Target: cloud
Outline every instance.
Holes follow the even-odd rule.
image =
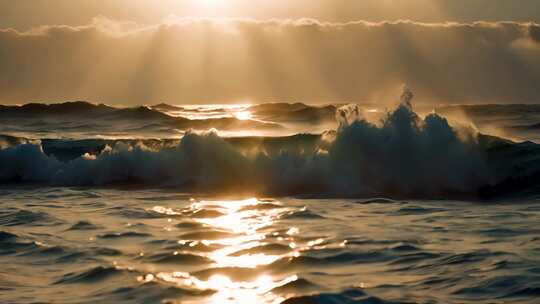
[[[478,20],[501,21],[499,20],[526,22],[531,21],[540,22],[540,5],[538,0],[469,0],[465,1],[447,0],[296,0],[237,0],[215,1],[211,6],[199,0],[111,0],[104,1],[88,0],[42,0],[22,1],[0,0],[0,12],[4,13],[0,21],[0,27],[12,27],[25,30],[35,26],[50,24],[80,25],[88,22],[95,16],[102,15],[121,20],[128,19],[150,24],[158,23],[166,16],[172,14],[184,17],[250,17],[259,19],[280,18],[301,18],[307,16],[327,21],[344,22],[356,20],[378,21],[406,19],[425,22],[442,22],[450,20],[460,22],[472,22]]]
[[[0,102],[53,101],[85,99],[97,102],[128,104],[155,103],[161,101],[180,103],[252,101],[373,101],[396,95],[395,91],[405,82],[414,89],[421,102],[535,102],[540,100],[540,92],[537,88],[540,78],[540,26],[534,23],[502,22],[450,23],[420,23],[411,21],[330,23],[309,19],[274,20],[169,18],[160,24],[148,25],[117,21],[101,17],[84,26],[44,26],[25,32],[8,29],[0,30]]]

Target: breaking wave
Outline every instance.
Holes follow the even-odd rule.
[[[537,157],[539,148],[533,143],[518,144],[478,134],[463,135],[450,125],[445,118],[434,113],[421,118],[414,112],[410,102],[412,95],[405,94],[400,105],[375,125],[360,116],[361,112],[343,108],[338,111],[339,129],[320,135],[300,135],[278,139],[222,138],[212,131],[204,133],[189,132],[179,141],[89,141],[76,145],[68,141],[59,143],[23,141],[11,138],[4,140],[0,154],[0,183],[33,183],[61,186],[125,186],[172,187],[194,192],[200,191],[216,193],[238,192],[254,194],[328,196],[341,197],[382,195],[387,196],[441,197],[492,193],[491,189],[498,189],[496,194],[505,193],[498,185],[504,184],[515,190],[519,180],[540,175],[534,166],[526,172],[515,169],[521,164],[531,161],[531,155]],[[529,151],[528,158],[516,157],[524,149]]]

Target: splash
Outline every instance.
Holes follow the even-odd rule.
[[[178,142],[161,146],[157,145],[149,146],[144,143],[118,143],[110,145],[94,153],[81,153],[81,156],[69,161],[60,161],[53,155],[44,153],[42,146],[36,142],[16,145],[0,150],[0,163],[5,164],[0,170],[0,182],[5,183],[37,183],[61,186],[101,186],[132,185],[154,187],[172,187],[192,192],[328,196],[369,196],[376,195],[433,197],[477,193],[481,188],[492,184],[494,179],[493,168],[487,161],[485,147],[481,146],[475,138],[463,138],[451,127],[446,119],[433,112],[422,119],[413,110],[412,103],[413,93],[405,87],[399,106],[385,115],[377,125],[363,118],[358,108],[351,107],[338,109],[337,116],[342,118],[342,123],[333,136],[321,136],[320,140],[312,141],[310,148],[301,140],[291,138],[267,146],[273,149],[246,149],[246,143],[234,142],[220,137],[214,132],[199,133],[189,132]]]

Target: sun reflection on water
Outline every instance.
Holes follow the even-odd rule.
[[[181,287],[205,291],[210,290],[214,291],[213,295],[206,300],[199,300],[191,302],[182,301],[182,303],[210,303],[214,304],[233,303],[279,303],[286,299],[272,293],[273,289],[297,280],[298,276],[274,277],[266,272],[263,267],[271,264],[282,258],[298,256],[299,252],[295,243],[281,238],[291,248],[284,253],[277,254],[256,250],[269,243],[265,241],[268,236],[263,230],[272,226],[279,217],[292,211],[285,207],[273,204],[271,208],[265,208],[259,200],[253,198],[248,200],[230,201],[206,201],[194,202],[187,208],[179,212],[172,209],[156,206],[152,210],[159,213],[173,216],[191,214],[191,219],[209,229],[215,231],[224,232],[224,237],[214,239],[194,240],[181,240],[177,242],[182,245],[202,244],[210,247],[215,246],[216,250],[199,253],[212,261],[209,275],[201,275],[175,271],[171,272],[163,272],[138,278],[142,282],[159,280],[177,285]],[[284,236],[292,236],[299,233],[299,228],[291,227]],[[231,272],[239,270],[253,273],[245,276],[238,276]]]
[[[253,248],[262,245],[266,235],[257,231],[273,224],[276,217],[287,208],[272,209],[261,211],[261,210],[246,208],[257,206],[260,202],[253,198],[248,200],[223,202],[223,209],[224,215],[216,218],[206,218],[198,219],[198,221],[212,227],[235,233],[240,236],[208,241],[211,244],[216,244],[226,246],[211,253],[207,256],[215,262],[216,267],[233,267],[254,268],[263,265],[267,265],[286,255],[269,255],[264,253],[233,255],[234,253]]]
[[[251,112],[246,110],[247,111],[241,111],[234,114],[235,117],[240,120],[248,120],[252,119],[252,114]]]

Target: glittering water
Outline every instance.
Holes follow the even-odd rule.
[[[180,193],[152,190],[128,190],[51,188],[45,189],[2,189],[0,193],[0,303],[338,303],[538,303],[540,294],[540,208],[537,202],[487,204],[446,201],[396,201],[381,199],[359,200],[308,200],[289,198],[232,200],[195,198]]]

